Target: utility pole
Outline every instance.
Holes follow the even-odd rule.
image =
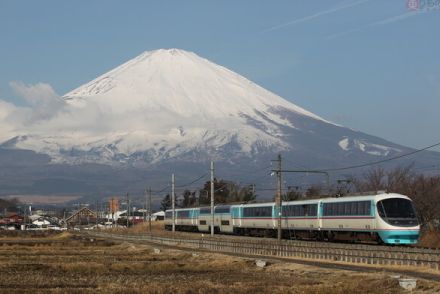
[[[151,206],[152,198],[152,194],[151,187],[149,187],[149,193],[148,210],[149,227],[150,235],[152,231],[152,204]]]
[[[172,196],[171,194],[172,200],[172,232],[175,232],[175,177],[173,172],[172,177]]]
[[[95,220],[96,226],[96,230],[98,227],[98,223],[99,207],[99,200],[97,200],[96,203],[96,216]]]
[[[143,216],[144,224],[147,220],[147,214],[148,198],[147,190],[145,187],[144,192],[145,200],[144,205],[144,209]]]
[[[279,154],[277,160],[278,164],[278,168],[276,173],[277,177],[277,186],[276,205],[276,210],[278,213],[277,228],[277,236],[278,240],[281,240],[282,234],[282,229],[281,224],[282,226],[282,196],[281,198],[282,193],[281,188],[282,188],[281,167],[282,158],[281,160],[281,154]]]
[[[210,167],[211,175],[211,213],[211,236],[214,236],[214,219],[215,221],[214,212],[214,163],[215,162],[211,161],[211,169]]]
[[[127,207],[127,213],[126,211],[127,220],[126,224],[127,228],[129,227],[129,223],[130,209],[130,203],[129,194],[128,191],[126,195]]]

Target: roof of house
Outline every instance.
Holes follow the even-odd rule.
[[[65,219],[66,222],[72,221],[75,219],[79,219],[89,217],[96,217],[96,212],[93,211],[86,207],[84,207],[76,211],[70,216]]]

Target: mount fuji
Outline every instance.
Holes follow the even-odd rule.
[[[227,178],[228,172],[255,169],[267,164],[276,154],[281,153],[299,166],[310,168],[336,167],[383,159],[406,153],[412,149],[392,143],[383,139],[344,127],[326,120],[278,96],[236,73],[188,51],[176,49],[162,49],[146,52],[70,92],[61,97],[61,105],[51,117],[18,132],[1,144],[1,150],[31,150],[37,154],[46,156],[49,165],[84,166],[95,164],[116,167],[155,170],[174,165],[196,173],[211,160],[222,163]]]

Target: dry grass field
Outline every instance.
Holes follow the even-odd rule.
[[[0,293],[253,293],[403,293],[397,281],[385,274],[369,274],[338,270],[323,269],[309,266],[281,263],[270,264],[265,268],[255,267],[254,260],[218,254],[200,253],[194,254],[187,252],[165,249],[156,254],[151,246],[126,243],[118,244],[103,240],[93,239],[63,233],[58,235],[41,238],[27,238],[19,240],[15,237],[10,239],[13,243],[4,242],[5,238],[0,239]],[[420,280],[417,289],[411,293],[435,293],[440,291],[440,283]],[[29,243],[24,243],[25,240],[33,240]]]

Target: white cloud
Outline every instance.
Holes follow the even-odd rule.
[[[15,127],[13,121],[9,118],[13,117],[13,114],[17,112],[17,107],[14,105],[5,101],[1,100],[0,101],[0,142],[2,142],[9,139],[13,136],[14,136],[15,131]]]
[[[90,100],[78,100],[70,102],[59,96],[49,84],[44,83],[30,84],[15,81],[9,83],[15,93],[26,102],[26,106],[18,106],[0,99],[0,144],[16,136],[27,135],[49,137],[65,137],[67,141],[70,135],[71,143],[75,144],[75,138],[82,137],[100,137],[104,133],[123,133],[138,130],[141,124],[143,129],[147,126],[152,129],[156,129],[163,124],[155,113],[146,113],[141,109],[120,113],[109,108],[104,108],[98,101]],[[166,121],[173,121],[175,114],[170,113]],[[170,131],[166,127],[165,131]]]
[[[26,106],[18,106],[0,99],[0,143],[10,139],[16,136],[25,135],[32,131],[36,131],[45,129],[51,125],[58,114],[65,109],[66,105],[64,101],[54,90],[49,84],[43,83],[38,83],[34,85],[28,85],[19,81],[13,81],[8,84],[17,95],[26,102]]]
[[[22,82],[18,81],[13,81],[9,83],[16,94],[25,100],[29,106],[31,110],[31,116],[27,118],[28,123],[32,123],[36,122],[40,120],[46,120],[56,116],[58,112],[62,110],[65,106],[65,102],[53,89],[49,84],[43,83],[38,83],[34,85],[27,85]]]

